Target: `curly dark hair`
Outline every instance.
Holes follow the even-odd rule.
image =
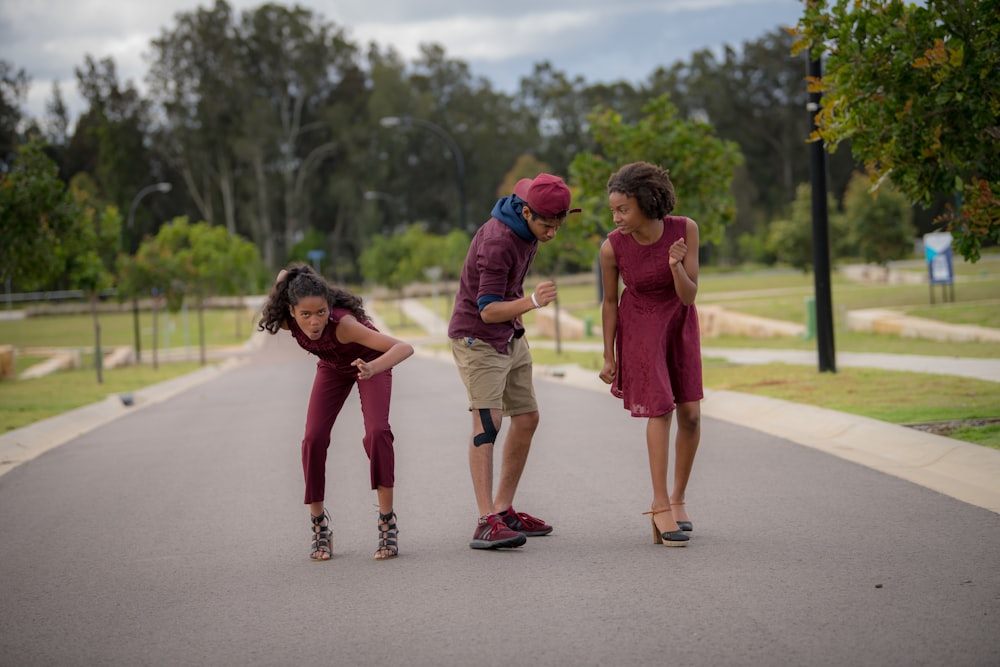
[[[363,321],[371,319],[364,310],[361,298],[344,289],[330,285],[307,264],[296,263],[288,266],[285,275],[275,283],[262,310],[262,316],[257,325],[258,330],[276,334],[290,316],[291,309],[303,298],[317,296],[325,297],[331,308],[344,308],[351,311],[359,320]]]
[[[661,219],[672,211],[676,204],[674,188],[667,171],[653,164],[646,162],[634,162],[623,166],[609,177],[607,184],[607,194],[618,193],[635,198],[640,209],[645,216],[651,219]]]

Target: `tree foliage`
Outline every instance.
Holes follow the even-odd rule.
[[[460,275],[470,240],[466,232],[457,229],[443,235],[428,232],[420,225],[414,223],[397,234],[376,236],[358,260],[363,275],[368,282],[399,289],[412,282],[423,282],[429,280],[427,270],[437,266],[441,270],[439,279],[453,279]]]
[[[98,384],[103,382],[103,355],[98,305],[102,291],[113,287],[115,278],[114,272],[116,256],[120,248],[122,220],[119,212],[115,206],[105,206],[101,212],[89,201],[90,193],[83,189],[73,189],[73,195],[78,203],[79,221],[77,232],[68,243],[62,244],[59,249],[67,283],[74,285],[83,290],[89,303],[94,329],[94,357]]]
[[[229,233],[224,227],[202,221],[191,224],[186,217],[178,217],[161,227],[156,236],[145,240],[134,257],[122,257],[122,296],[148,295],[165,298],[168,309],[176,313],[189,299],[198,310],[201,363],[205,363],[203,308],[208,297],[223,294],[242,295],[261,286],[266,270],[257,247],[245,239]]]
[[[916,231],[912,223],[912,208],[906,198],[890,183],[884,184],[877,190],[873,192],[868,178],[859,172],[850,181],[844,198],[843,207],[851,253],[861,257],[864,261],[884,266],[891,261],[908,257],[913,251]]]
[[[789,53],[793,37],[779,29],[741,46],[694,53],[687,61],[660,68],[638,86],[626,81],[590,82],[542,62],[520,81],[516,94],[501,92],[433,41],[421,45],[417,57],[404,60],[392,46],[353,43],[347,30],[300,6],[270,3],[239,10],[225,0],[213,0],[196,9],[175,14],[150,45],[145,93],[119,79],[113,58],[86,55],[77,71],[77,84],[87,108],[77,119],[69,118],[58,87],[41,124],[21,114],[26,75],[5,62],[0,68],[0,133],[19,144],[40,131],[51,143],[45,152],[58,163],[60,179],[67,182],[85,172],[94,184],[94,206],[114,205],[124,213],[144,186],[165,181],[175,186],[167,195],[143,200],[126,229],[130,249],[176,216],[205,221],[252,241],[272,272],[300,250],[295,244],[314,232],[339,282],[357,280],[362,274],[357,258],[387,233],[416,224],[432,234],[471,233],[487,218],[497,196],[508,195],[517,178],[547,171],[573,181],[570,165],[577,154],[604,155],[601,141],[631,144],[631,155],[618,155],[595,171],[598,197],[592,204],[603,209],[606,174],[624,159],[655,159],[665,140],[685,152],[683,136],[671,134],[674,122],[699,141],[693,128],[707,120],[710,135],[739,146],[745,164],[724,167],[725,178],[703,180],[721,185],[712,192],[690,191],[702,178],[697,165],[668,162],[682,194],[678,210],[697,219],[713,252],[702,261],[740,262],[748,252],[758,257],[770,222],[793,200],[795,184],[808,180],[808,117],[805,111],[805,60]],[[570,218],[558,242],[541,250],[538,266],[558,271],[554,254],[568,271],[590,268],[590,246],[604,235],[607,219],[591,213]],[[830,185],[839,198],[855,163],[847,150],[829,157]],[[456,151],[417,122],[383,126],[381,118],[408,116],[437,126],[453,140]],[[983,209],[993,190],[967,191],[963,211]],[[651,100],[668,99],[672,106],[648,110]],[[633,128],[642,139],[628,139],[616,128]],[[718,227],[719,237],[704,233]]]
[[[813,257],[814,253],[812,205],[812,190],[810,184],[800,184],[797,189],[795,199],[789,209],[789,216],[775,221],[770,227],[766,242],[766,251],[778,261],[805,272],[810,271],[814,264]],[[838,213],[836,203],[832,193],[828,193],[827,208],[831,258],[843,257],[849,248],[850,238],[843,215]]]
[[[93,162],[93,177],[103,200],[113,204],[120,210],[127,211],[134,195],[154,178],[150,171],[150,161],[146,145],[146,136],[150,103],[139,92],[131,82],[120,83],[114,59],[106,58],[96,62],[89,54],[85,59],[84,66],[76,68],[76,76],[81,94],[88,103],[88,110],[80,120],[78,132],[85,141],[86,149]]]
[[[44,284],[63,269],[65,258],[64,247],[73,247],[81,220],[77,204],[63,182],[58,179],[58,166],[47,157],[39,143],[32,142],[18,146],[17,155],[8,173],[0,173],[0,283],[10,279],[25,289],[31,289]]]
[[[607,197],[606,186],[609,176],[623,164],[639,161],[651,162],[667,170],[674,185],[677,201],[675,214],[688,216],[698,222],[702,244],[718,243],[735,214],[735,204],[730,187],[734,170],[743,161],[738,146],[715,135],[712,126],[698,119],[682,119],[666,95],[649,102],[644,108],[645,116],[633,123],[625,123],[619,113],[607,110],[595,112],[591,119],[590,131],[600,153],[580,153],[569,167],[573,183],[579,186],[579,200],[584,210],[582,221],[568,224],[568,230],[579,230],[583,241],[594,251],[594,235],[601,237],[608,231]],[[585,266],[589,266],[592,255],[587,255]]]
[[[24,69],[15,69],[14,65],[6,60],[0,58],[0,173],[6,171],[10,163],[15,158],[15,150],[19,143],[21,134],[19,126],[22,118],[21,106],[27,94],[29,79]]]
[[[874,183],[890,178],[909,199],[929,205],[938,196],[956,192],[962,205],[953,207],[945,218],[963,257],[976,262],[983,244],[1000,242],[1000,43],[1000,3],[996,0],[930,0],[918,5],[899,0],[809,0],[797,27],[796,50],[826,59],[822,78],[809,84],[824,97],[817,118],[818,134],[833,151],[841,141],[850,140],[852,153],[864,164]]]

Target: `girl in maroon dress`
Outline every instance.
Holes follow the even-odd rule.
[[[703,397],[699,323],[694,301],[697,291],[699,234],[697,224],[689,218],[669,215],[675,204],[674,189],[666,171],[650,163],[638,162],[622,166],[608,181],[609,202],[616,227],[601,245],[600,256],[604,294],[602,309],[604,363],[599,377],[611,386],[612,394],[623,400],[632,417],[647,418],[646,438],[653,491],[650,512],[655,543],[670,546],[686,546],[693,525],[685,509],[685,493],[700,439],[700,401]],[[677,413],[673,491],[668,492],[669,437],[673,412]],[[619,276],[625,286],[619,301]]]

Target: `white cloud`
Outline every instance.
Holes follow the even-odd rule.
[[[669,65],[697,50],[756,38],[779,24],[793,24],[801,13],[801,0],[618,0],[557,0],[542,4],[535,0],[510,0],[488,3],[449,0],[387,0],[365,3],[340,0],[296,0],[326,19],[345,29],[350,39],[363,46],[372,40],[382,47],[392,46],[406,59],[417,57],[421,43],[442,44],[448,56],[468,62],[473,75],[489,78],[499,89],[512,90],[520,77],[529,76],[534,63],[546,60],[572,76],[581,75],[588,81],[641,80],[659,65]],[[148,64],[145,59],[151,40],[175,24],[175,14],[212,6],[213,0],[163,0],[151,2],[99,0],[0,0],[0,57],[25,69],[33,81],[26,110],[34,116],[42,115],[54,81],[59,81],[68,104],[75,112],[80,106],[73,72],[88,54],[97,59],[113,56],[120,80],[131,81],[142,91]],[[229,0],[236,14],[260,6],[264,1]]]
[[[553,46],[566,41],[567,34],[579,29],[597,27],[600,18],[598,12],[542,12],[518,18],[478,17],[459,16],[413,22],[389,24],[378,22],[359,23],[352,32],[362,42],[374,41],[381,45],[391,45],[405,58],[410,59],[419,55],[419,45],[431,42],[445,44],[450,56],[466,60],[480,60],[488,62],[500,62],[511,58],[552,52]]]

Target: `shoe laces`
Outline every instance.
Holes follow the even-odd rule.
[[[543,524],[542,521],[526,513],[518,512],[511,510],[509,514],[513,516],[519,522],[526,527],[539,526]]]
[[[486,536],[491,538],[504,531],[510,530],[506,524],[502,520],[499,516],[489,518],[485,526],[489,526],[489,529]]]

